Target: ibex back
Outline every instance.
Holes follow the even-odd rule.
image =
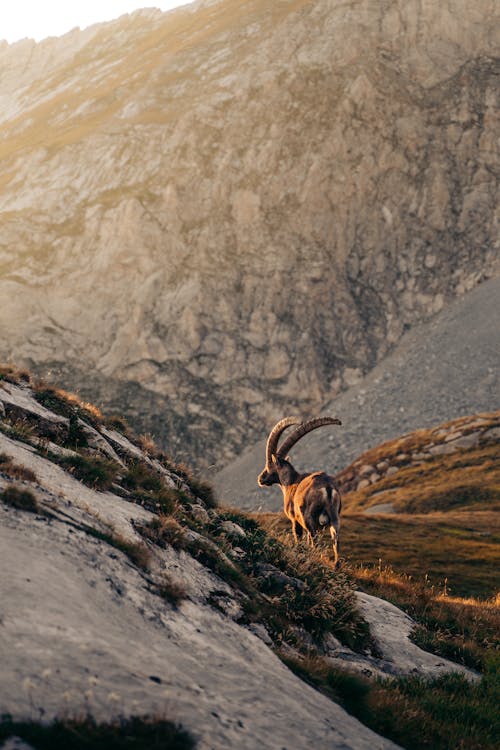
[[[277,423],[269,435],[266,448],[266,466],[257,479],[260,486],[280,485],[283,493],[284,503],[284,512],[291,522],[295,542],[302,536],[305,529],[310,544],[314,547],[314,537],[321,528],[328,527],[333,541],[333,546],[335,565],[338,566],[340,516],[341,508],[341,497],[335,478],[323,472],[305,473],[298,473],[290,462],[285,456],[292,446],[304,435],[314,429],[327,424],[341,424],[340,420],[330,417],[323,417],[309,420],[303,423],[297,417],[288,417]],[[279,436],[291,425],[299,425],[283,443],[278,450]]]

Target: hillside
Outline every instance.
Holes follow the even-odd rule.
[[[498,5],[490,0],[441,3],[307,0],[200,2],[167,14],[146,10],[57,39],[0,46],[1,153],[3,166],[0,182],[0,358],[23,364],[104,405],[107,411],[126,415],[140,432],[152,432],[169,452],[200,466],[222,465],[282,413],[313,411],[364,376],[398,341],[403,333],[494,273],[498,234]]]
[[[394,565],[399,571],[417,578],[425,577],[435,585],[442,587],[446,578],[448,590],[460,596],[496,596],[500,582],[500,525],[498,518],[500,507],[500,411],[459,418],[430,429],[421,429],[369,449],[336,475],[342,492],[343,502],[343,547],[346,558],[354,564],[377,568]]]
[[[470,706],[482,701],[475,720],[468,722],[465,748],[472,748],[479,737],[493,749],[495,735],[483,725],[491,711],[486,655],[490,646],[478,643],[474,656],[459,659],[486,673],[480,682],[475,671],[419,648],[409,638],[415,623],[396,607],[368,593],[355,592],[350,573],[337,573],[325,554],[291,546],[284,536],[269,533],[252,517],[216,505],[211,491],[144,439],[138,440],[119,419],[110,420],[72,395],[33,380],[28,373],[4,367],[0,371],[0,589],[0,659],[0,743],[13,734],[26,738],[31,748],[64,747],[64,736],[120,737],[117,747],[150,748],[153,734],[163,746],[182,748],[270,747],[391,748],[397,743],[423,748],[409,718],[402,721],[401,700],[420,721],[429,721],[435,749],[464,729],[449,718],[441,723],[417,693],[428,688],[438,701],[451,685],[460,686],[461,701]],[[475,627],[491,632],[490,604],[485,603]],[[370,682],[369,675],[385,677],[386,681]]]
[[[301,470],[325,470],[335,474],[344,469],[368,449],[391,439],[397,439],[404,433],[435,426],[461,416],[490,411],[498,407],[498,395],[500,391],[500,329],[497,312],[500,295],[500,280],[494,279],[482,284],[463,298],[454,302],[428,322],[415,327],[403,336],[397,347],[358,384],[322,406],[321,413],[335,415],[341,418],[342,426],[312,432],[293,448],[292,461]],[[220,496],[243,508],[276,510],[281,508],[281,491],[269,489],[265,491],[257,486],[256,477],[264,465],[266,429],[261,438],[214,476],[214,483]]]

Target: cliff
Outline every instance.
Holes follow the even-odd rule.
[[[492,0],[443,4],[395,1],[285,0],[281,2],[222,0],[185,7],[170,13],[140,12],[57,39],[0,46],[1,143],[0,218],[1,358],[24,363],[114,410],[128,415],[139,430],[153,432],[176,456],[189,456],[200,465],[222,464],[270,421],[289,411],[310,412],[362,377],[389,351],[408,327],[428,317],[493,273],[498,233],[498,75],[497,4]]]

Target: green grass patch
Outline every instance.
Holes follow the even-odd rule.
[[[122,478],[121,483],[123,487],[132,490],[142,489],[148,492],[159,492],[165,487],[159,475],[143,461],[135,460],[128,466],[126,474]]]
[[[197,497],[202,500],[207,507],[213,508],[217,507],[217,501],[212,487],[209,483],[199,479],[194,476],[189,468],[184,464],[177,464],[172,462],[163,454],[159,453],[158,456],[164,463],[166,468],[174,473],[183,479],[189,487],[192,493]]]
[[[0,721],[0,742],[4,742],[10,737],[18,737],[37,750],[192,750],[195,746],[194,741],[187,731],[180,726],[164,719],[141,717],[122,718],[108,723],[99,723],[90,716],[81,720],[75,719],[59,719],[47,724],[32,721],[18,722],[5,715]]]
[[[54,460],[77,479],[93,489],[104,491],[109,489],[116,480],[119,468],[117,464],[96,456],[88,456],[81,454],[73,456],[53,457]]]
[[[385,680],[370,680],[332,668],[325,661],[318,657],[299,659],[282,656],[283,661],[301,678],[341,705],[350,713],[379,734],[392,740],[408,750],[494,750],[500,741],[500,728],[498,706],[500,702],[500,675],[498,659],[490,661],[483,677],[478,683],[470,683],[462,675],[454,674],[445,675],[433,680],[418,678],[405,678]]]

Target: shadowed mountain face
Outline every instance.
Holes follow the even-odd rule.
[[[0,46],[3,169],[0,181],[0,357],[28,364],[39,373],[52,372],[60,382],[128,416],[141,431],[151,430],[176,456],[194,455],[199,465],[222,464],[268,421],[289,411],[310,411],[360,378],[398,341],[405,328],[439,311],[449,300],[493,273],[497,212],[498,67],[494,1],[436,3],[303,0],[278,2],[224,0],[196,4],[168,14],[148,10],[57,39]]]

